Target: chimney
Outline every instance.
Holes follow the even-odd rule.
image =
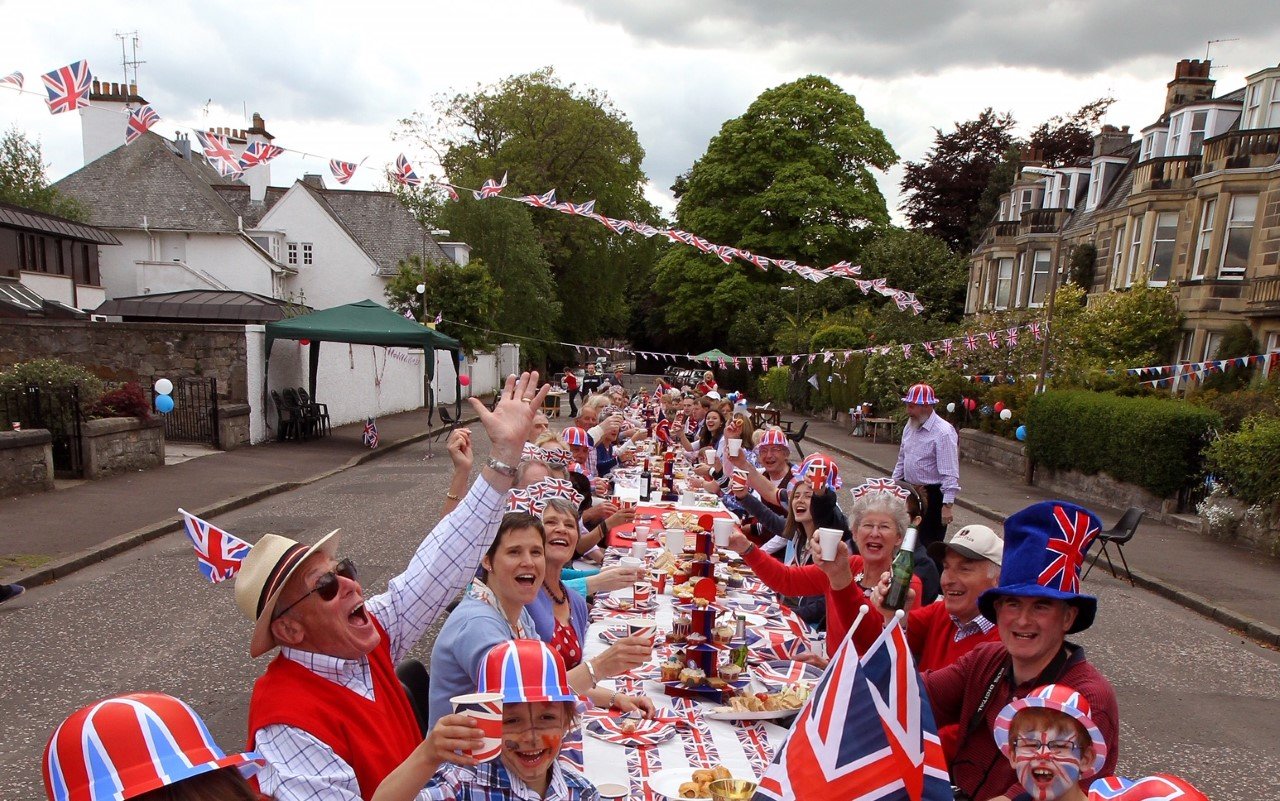
[[[1166,114],[1175,108],[1190,103],[1212,98],[1215,80],[1210,77],[1211,61],[1207,59],[1202,61],[1198,59],[1183,59],[1176,65],[1174,79],[1168,83],[1164,113]]]
[[[1112,125],[1104,125],[1099,133],[1093,137],[1093,157],[1110,155],[1115,153],[1130,144],[1132,140],[1128,125],[1118,128]]]
[[[322,175],[313,173],[306,173],[301,180],[303,183],[313,188],[322,190],[326,189],[324,179]]]
[[[245,172],[243,180],[249,187],[250,204],[265,204],[265,196],[271,182],[271,166],[268,162],[252,168]],[[275,138],[265,129],[265,123],[260,113],[256,112],[252,116],[252,125],[247,130],[237,132],[241,138],[246,141],[246,147],[254,142],[268,144]]]
[[[174,144],[180,156],[190,162],[192,159],[192,153],[190,140],[187,134],[177,131],[175,134]]]
[[[1020,154],[1021,167],[1041,167],[1045,165],[1043,148],[1028,146],[1023,148]]]
[[[123,145],[126,127],[124,114],[127,109],[145,104],[145,100],[140,96],[136,85],[103,82],[95,78],[92,82],[89,98],[91,104],[80,109],[82,136],[82,151],[85,165]]]

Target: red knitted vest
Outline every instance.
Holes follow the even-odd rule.
[[[327,679],[280,655],[273,659],[264,675],[255,684],[249,711],[249,748],[253,747],[255,734],[265,726],[276,724],[289,725],[305,731],[327,745],[355,771],[363,799],[369,799],[384,778],[405,760],[423,738],[406,694],[394,673],[387,634],[377,620],[372,620],[381,637],[379,644],[368,656],[375,698],[370,700]]]

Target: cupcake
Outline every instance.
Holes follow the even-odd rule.
[[[682,669],[681,663],[673,656],[662,663],[660,668],[661,674],[661,680],[664,682],[673,682],[679,680]]]
[[[738,680],[742,672],[742,668],[736,664],[730,663],[719,666],[718,672],[721,678],[728,682],[733,682]]]
[[[689,688],[694,688],[703,685],[707,679],[705,673],[702,669],[695,667],[686,667],[679,673],[679,679],[683,685]]]

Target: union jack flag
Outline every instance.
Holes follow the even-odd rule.
[[[1088,801],[1205,801],[1207,797],[1184,780],[1180,778],[1164,774],[1158,774],[1135,780],[1113,776],[1096,780],[1089,786]]]
[[[991,332],[985,332],[985,336],[991,348],[996,349],[1000,348],[1000,342],[998,332],[993,331]]]
[[[404,154],[399,154],[395,163],[395,171],[392,175],[393,179],[402,185],[410,187],[416,187],[422,184],[423,180],[417,174]]]
[[[899,310],[904,310],[910,307],[915,298],[913,294],[898,289],[892,296]]]
[[[694,235],[689,235],[689,239],[688,244],[690,244],[700,251],[705,253],[713,251],[717,246],[705,239]]]
[[[196,131],[196,135],[205,156],[211,166],[223,177],[236,177],[241,174],[238,157],[227,144],[224,137],[210,132]]]
[[[796,261],[790,260],[774,260],[774,263],[785,272],[790,273],[794,271],[797,265]]]
[[[1027,326],[1029,331],[1031,332],[1036,342],[1040,342],[1042,339],[1042,324],[1039,322],[1032,322]]]
[[[42,80],[48,96],[46,102],[51,114],[57,114],[78,109],[89,104],[89,95],[93,76],[86,60],[81,60],[42,75]]]
[[[266,163],[282,154],[285,149],[267,143],[255,141],[249,144],[239,160],[239,167],[242,172],[250,168]]]
[[[883,296],[889,297],[894,296],[898,290],[896,290],[887,286],[887,279],[883,278],[872,279],[872,288],[877,292]]]
[[[976,351],[978,347],[978,340],[976,335],[966,331],[965,338],[965,345],[968,350],[972,351]]]
[[[186,534],[192,542],[200,571],[209,582],[217,583],[234,577],[241,567],[241,563],[248,555],[252,546],[248,543],[179,508],[182,517]]]
[[[353,177],[358,167],[357,163],[346,162],[334,159],[329,161],[329,168],[331,173],[340,185],[346,185]]]
[[[904,344],[901,346],[904,359],[909,359],[911,356],[912,348],[912,344]]]
[[[486,180],[479,191],[473,191],[473,196],[476,200],[487,199],[501,194],[502,190],[507,186],[507,173],[504,172],[501,182],[496,182],[491,178]]]
[[[950,801],[952,793],[930,706],[927,701],[900,625],[890,624],[860,661],[849,637],[844,640],[815,691],[793,725],[790,735],[759,784],[758,796],[775,800],[830,798],[897,801]]]
[[[866,295],[869,293],[872,287],[872,283],[870,280],[854,279],[856,284],[862,293]]]
[[[949,356],[951,354],[953,346],[953,341],[950,337],[945,339],[941,340],[941,346],[944,353]]]
[[[437,313],[433,321],[435,325],[439,325],[443,320],[443,314],[442,310]]]
[[[1069,514],[1062,506],[1055,506],[1053,515],[1059,533],[1051,533],[1045,547],[1058,555],[1040,572],[1037,581],[1042,586],[1051,586],[1063,592],[1077,593],[1079,589],[1079,571],[1084,559],[1084,555],[1099,530],[1087,514],[1079,510]]]
[[[556,205],[555,196],[555,189],[553,189],[542,195],[531,194],[518,199],[528,205],[539,208],[552,208]]]
[[[146,104],[130,110],[126,125],[125,144],[130,144],[150,129],[159,121],[160,117],[150,104]]]
[[[1018,345],[1019,335],[1019,331],[1018,327],[1011,327],[1006,330],[1005,335],[1006,342],[1009,347],[1014,347]]]
[[[569,202],[561,203],[557,203],[555,208],[563,213],[580,216],[588,216],[594,212],[594,205],[595,201],[594,199],[582,204],[576,204]]]
[[[861,265],[852,265],[848,260],[843,260],[830,266],[826,270],[829,274],[849,277],[860,274],[862,269]]]
[[[0,79],[0,86],[12,86],[18,89],[22,89],[24,82],[24,76],[20,71],[16,71]]]
[[[444,188],[449,198],[454,201],[457,201],[461,198],[453,185],[443,182],[437,182],[437,185]]]
[[[772,261],[772,260],[767,257],[761,256],[757,254],[753,254],[749,259],[750,262],[762,270],[766,270]]]
[[[921,344],[931,358],[936,358],[935,347],[934,342],[925,342]]]
[[[910,492],[896,482],[891,477],[869,478],[861,485],[852,490],[852,497],[856,499],[873,492],[886,492],[904,500],[910,499]]]
[[[731,246],[721,246],[712,245],[713,251],[721,260],[724,264],[730,264],[738,253],[737,249]]]
[[[362,443],[372,449],[377,447],[379,443],[379,436],[374,418],[368,417],[364,426],[362,434]]]
[[[603,215],[593,215],[594,218],[611,231],[619,234],[624,232],[624,228],[621,220],[617,220]]]

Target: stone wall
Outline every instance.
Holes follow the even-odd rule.
[[[82,425],[82,460],[85,479],[98,479],[115,474],[163,466],[165,462],[165,443],[163,422],[158,416],[147,420],[131,417],[89,420]]]
[[[11,364],[42,358],[57,358],[80,365],[108,381],[139,381],[146,389],[157,377],[213,376],[217,378],[220,398],[235,402],[247,402],[246,346],[243,326],[164,323],[123,323],[41,319],[39,320],[0,320],[0,371]]]
[[[220,404],[218,411],[218,425],[219,445],[222,450],[226,451],[250,444],[250,406],[246,404]]]
[[[959,433],[959,446],[961,458],[974,463],[999,469],[1019,478],[1025,476],[1027,461],[1025,445],[1017,441],[974,429],[962,429]]]
[[[43,429],[0,432],[0,498],[28,493],[52,490],[54,486],[54,474],[50,431]]]

